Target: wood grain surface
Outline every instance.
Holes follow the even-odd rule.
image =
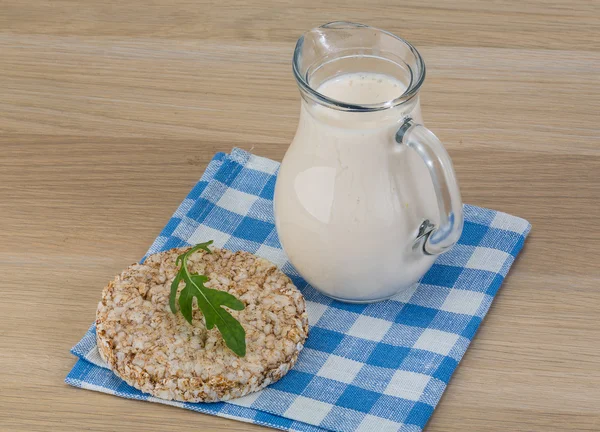
[[[529,0],[384,1],[316,0],[293,1],[119,0],[1,0],[0,7],[0,271],[2,275],[0,313],[0,431],[92,430],[97,431],[256,431],[260,427],[154,404],[133,401],[69,387],[62,382],[75,361],[68,351],[92,322],[103,285],[123,268],[141,257],[203,170],[214,153],[237,146],[280,161],[294,133],[299,111],[299,96],[289,66],[295,40],[305,30],[332,20],[353,20],[388,29],[411,41],[423,53],[429,72],[421,97],[426,124],[439,135],[453,158],[465,202],[508,212],[530,220],[533,231],[427,427],[427,431],[599,431],[600,427],[600,8],[599,0],[557,1]]]

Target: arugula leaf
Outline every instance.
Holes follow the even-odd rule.
[[[212,329],[216,325],[228,347],[240,357],[244,357],[246,352],[245,331],[241,324],[226,310],[221,306],[225,306],[233,310],[244,310],[244,304],[234,296],[226,292],[206,287],[204,283],[209,280],[208,276],[197,274],[190,274],[187,265],[187,260],[191,254],[201,249],[212,254],[208,246],[214,242],[210,241],[195,246],[177,258],[176,263],[180,268],[171,285],[170,306],[172,312],[177,314],[177,303],[176,298],[179,285],[182,280],[186,285],[180,293],[179,300],[179,307],[184,317],[191,325],[193,316],[193,297],[197,299],[198,306],[204,316],[207,329]]]

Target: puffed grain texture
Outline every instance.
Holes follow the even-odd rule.
[[[288,277],[268,261],[247,252],[233,252],[222,249],[213,249],[213,254],[198,250],[188,258],[188,267],[191,273],[203,274],[211,278],[205,285],[210,288],[226,291],[240,299],[246,305],[243,311],[228,310],[242,325],[246,332],[246,357],[240,358],[227,348],[217,327],[207,331],[202,314],[194,303],[193,324],[189,324],[180,313],[172,314],[169,305],[170,285],[177,272],[176,257],[190,248],[178,248],[149,256],[144,263],[131,265],[105,287],[97,311],[96,328],[99,353],[116,375],[137,389],[163,399],[191,402],[212,402],[232,399],[257,391],[278,380],[292,368],[308,334],[308,322],[304,298]],[[185,286],[182,281],[179,291]]]

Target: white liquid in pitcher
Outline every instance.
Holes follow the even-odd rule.
[[[412,286],[430,267],[436,257],[424,255],[420,248],[413,248],[419,227],[425,218],[437,224],[439,217],[436,197],[428,170],[418,155],[406,147],[395,143],[395,135],[404,117],[408,115],[421,122],[418,98],[410,102],[378,112],[347,112],[303,102],[298,130],[281,166],[275,194],[275,211],[279,238],[291,262],[309,283],[332,297],[359,302],[384,299]],[[372,73],[353,73],[339,76],[324,82],[317,88],[318,92],[338,101],[362,105],[387,102],[401,96],[407,88],[404,84],[389,76]]]
[[[398,98],[406,91],[406,86],[400,81],[386,75],[373,73],[351,73],[349,74],[344,74],[326,81],[317,88],[318,92],[333,99],[347,103],[364,105],[382,103]]]

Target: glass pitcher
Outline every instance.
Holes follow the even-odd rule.
[[[296,134],[282,162],[275,187],[274,206],[276,226],[281,243],[291,263],[310,284],[328,296],[343,301],[360,303],[384,300],[410,288],[428,271],[437,255],[450,249],[461,235],[463,224],[461,197],[450,157],[437,137],[422,125],[419,91],[425,77],[425,66],[419,52],[405,40],[384,31],[357,23],[334,22],[309,31],[298,40],[293,57],[293,71],[302,96],[299,124]]]

